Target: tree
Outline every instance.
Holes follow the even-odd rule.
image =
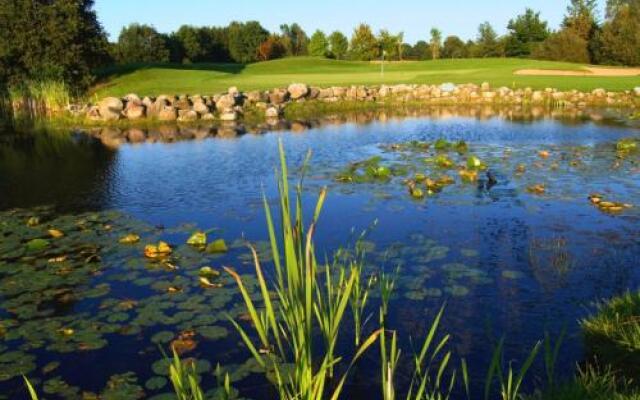
[[[413,47],[413,51],[414,57],[415,57],[419,60],[425,60],[430,59],[431,55],[431,52],[429,44],[425,41],[423,40],[419,40]]]
[[[602,63],[629,65],[640,65],[640,7],[636,8],[629,5],[620,5],[616,10],[616,14],[604,24],[601,31],[597,36],[596,40],[598,49],[597,60]]]
[[[347,55],[349,43],[347,37],[339,31],[334,31],[329,37],[330,50],[331,56],[337,59],[344,59]]]
[[[596,15],[597,0],[571,0],[571,2],[567,9],[567,13],[562,24],[563,29],[568,29],[573,31],[577,35],[586,41],[590,41],[593,37],[598,26],[597,24]]]
[[[621,9],[625,7],[629,7],[633,10],[640,10],[640,0],[607,0],[606,7],[606,15],[607,19],[613,19]]]
[[[588,42],[572,29],[564,29],[551,35],[534,49],[532,53],[533,58],[560,61],[583,63],[590,63],[590,56],[588,48]]]
[[[228,43],[229,53],[233,61],[241,63],[249,63],[258,60],[258,51],[260,46],[269,36],[268,31],[261,26],[256,20],[243,23],[237,22],[232,22],[228,28]]]
[[[280,36],[272,34],[259,46],[258,52],[258,56],[261,61],[265,61],[273,59],[280,58],[286,55],[287,50]]]
[[[115,58],[120,63],[143,63],[168,62],[170,54],[165,38],[156,31],[152,26],[136,24],[131,24],[121,30],[115,49]]]
[[[441,45],[442,37],[442,33],[436,28],[432,28],[430,32],[431,36],[430,42],[431,56],[433,60],[440,58]]]
[[[329,43],[325,34],[321,30],[316,30],[311,38],[308,46],[309,54],[313,56],[324,57],[328,54]]]
[[[459,37],[455,36],[448,36],[445,40],[443,45],[442,52],[442,58],[464,58],[468,57],[468,49],[466,45]]]
[[[176,33],[176,38],[180,42],[183,53],[183,58],[180,62],[188,63],[205,61],[207,56],[206,41],[206,37],[203,33],[202,29],[197,27],[186,25],[182,25]]]
[[[540,19],[540,13],[536,13],[532,9],[527,8],[524,13],[509,21],[507,28],[510,32],[507,38],[505,51],[507,56],[513,56],[517,57],[530,55],[532,50],[536,43],[543,42],[550,34],[547,26],[547,22]]]
[[[299,56],[308,54],[308,38],[305,32],[296,22],[291,25],[284,24],[280,26],[280,27],[284,42],[287,49],[288,54],[294,56]]]
[[[472,55],[475,57],[500,57],[504,55],[504,53],[497,34],[489,22],[483,22],[478,29],[478,34],[474,48],[472,50]]]
[[[86,89],[93,79],[92,71],[97,67],[105,64],[109,60],[107,40],[103,30],[96,17],[93,0],[66,0],[48,1],[26,0],[0,1],[0,76],[2,80],[10,85],[18,85],[30,80],[61,80],[76,89],[81,90]]]
[[[369,61],[378,58],[379,54],[379,44],[369,25],[365,24],[360,24],[354,31],[351,39],[350,48],[350,54],[352,59],[365,61]]]
[[[395,35],[391,34],[388,30],[381,30],[378,36],[379,45],[382,51],[385,52],[385,57],[389,59],[402,60],[402,45],[404,36],[405,35],[401,32]]]

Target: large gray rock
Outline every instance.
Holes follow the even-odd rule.
[[[113,97],[109,97],[102,99],[98,105],[99,112],[102,119],[107,121],[116,120],[120,119],[124,106],[123,102],[119,98]]]
[[[294,83],[289,85],[287,91],[288,91],[290,96],[293,100],[297,100],[306,97],[309,93],[309,88],[306,84],[300,83]]]

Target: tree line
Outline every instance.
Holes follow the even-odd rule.
[[[327,33],[317,30],[309,36],[298,23],[282,24],[278,32],[270,32],[257,21],[233,22],[223,27],[183,26],[171,33],[161,33],[150,25],[133,24],[123,28],[115,43],[109,43],[95,13],[92,0],[8,0],[0,2],[0,37],[11,39],[0,41],[0,81],[11,86],[30,79],[53,79],[62,80],[78,88],[86,88],[92,81],[94,71],[100,66],[142,63],[193,63],[216,62],[248,63],[285,57],[306,55],[367,61],[383,58],[390,60],[426,60],[444,58],[520,57],[599,64],[640,65],[640,0],[607,0],[606,15],[601,19],[596,12],[596,0],[571,0],[560,29],[552,31],[538,13],[529,8],[508,22],[506,35],[500,36],[488,21],[481,24],[474,40],[465,41],[456,35],[445,36],[436,28],[431,29],[427,38],[413,44],[405,43],[403,32],[393,33],[383,29],[376,33],[368,24],[358,24],[349,37],[338,31]]]

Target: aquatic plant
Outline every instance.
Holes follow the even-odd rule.
[[[541,342],[536,343],[523,363],[517,373],[513,368],[513,363],[509,361],[508,368],[505,368],[503,364],[504,352],[504,337],[498,343],[494,351],[485,382],[485,389],[484,394],[485,400],[491,399],[492,388],[496,379],[498,380],[500,391],[500,398],[503,400],[517,400],[521,398],[521,387],[525,377],[536,357],[541,347]]]
[[[173,348],[173,356],[169,369],[169,376],[175,392],[177,400],[204,400],[204,394],[200,386],[195,364],[189,360],[185,361],[180,360],[177,349]]]
[[[445,335],[438,341],[436,336],[445,307],[443,306],[431,322],[426,336],[419,351],[413,354],[413,370],[407,392],[404,398],[408,400],[446,400],[451,397],[459,374],[456,369],[451,369],[451,351],[445,350],[451,335]],[[382,396],[384,400],[394,400],[399,397],[395,383],[395,375],[402,351],[398,348],[396,331],[386,331],[385,327],[385,312],[381,306],[380,313],[381,326],[385,331],[380,337],[381,371],[381,380]],[[466,362],[462,359],[461,364],[461,374],[467,396],[469,392],[469,382]],[[390,333],[391,341],[387,345],[387,337]],[[448,380],[444,377],[447,372],[451,373]]]
[[[267,283],[262,266],[254,248],[250,247],[253,254],[260,299],[265,309],[258,310],[241,277],[231,268],[224,268],[236,281],[260,344],[256,347],[248,333],[237,320],[230,318],[249,350],[260,365],[273,371],[280,399],[323,399],[328,394],[333,399],[337,399],[341,392],[351,366],[377,338],[381,332],[375,332],[364,340],[329,394],[327,385],[336,365],[342,358],[335,354],[344,316],[361,269],[339,266],[336,272],[328,262],[323,266],[318,264],[314,251],[313,236],[326,195],[326,188],[321,191],[309,228],[305,231],[302,213],[302,183],[304,172],[296,188],[295,204],[291,204],[286,161],[283,146],[281,141],[279,147],[280,153],[281,173],[278,184],[280,198],[281,232],[277,237],[270,208],[265,196],[264,205],[276,276],[274,286]],[[325,344],[319,353],[314,342],[314,336],[319,331]],[[320,280],[318,273],[324,269],[324,281]],[[295,207],[295,218],[290,214]],[[283,254],[279,251],[283,245]]]

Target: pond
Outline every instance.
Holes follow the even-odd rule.
[[[157,130],[141,134],[153,140],[107,142],[90,133],[3,129],[0,139],[0,399],[25,397],[21,374],[27,375],[50,398],[79,398],[86,391],[108,398],[162,397],[170,391],[163,354],[176,339],[184,346],[184,357],[196,358],[205,389],[214,389],[216,364],[232,372],[233,385],[245,398],[266,399],[274,395],[225,315],[241,316],[244,310],[232,281],[222,275],[216,288],[201,287],[197,277],[202,266],[231,266],[252,281],[253,268],[245,240],[256,243],[261,256],[269,263],[262,193],[275,208],[279,140],[283,142],[294,179],[309,149],[312,153],[305,183],[305,211],[311,213],[321,187],[328,186],[328,195],[316,236],[318,256],[329,256],[340,247],[351,246],[365,230],[366,264],[372,270],[398,271],[398,286],[390,305],[390,325],[398,331],[407,355],[411,353],[408,339],[424,337],[430,320],[446,302],[442,331],[450,333],[455,356],[468,360],[474,395],[480,393],[495,343],[504,336],[506,357],[521,362],[530,348],[548,332],[554,338],[567,331],[556,369],[566,377],[586,355],[577,321],[589,314],[597,300],[640,287],[640,158],[637,153],[621,154],[615,144],[623,138],[640,138],[638,127],[589,119],[474,117],[448,114],[447,118],[427,116],[334,124],[307,124],[298,129],[237,135],[191,135],[187,141]],[[350,398],[368,398],[379,392],[376,350],[352,374],[347,391]],[[206,230],[210,239],[224,239],[229,251],[202,252],[185,243],[195,230]],[[144,258],[144,245],[164,240],[174,248],[172,263],[157,263]],[[351,163],[367,160],[385,172],[383,177],[339,179],[359,168]],[[436,180],[446,175],[453,181],[428,191],[420,174]],[[593,193],[621,207],[612,211],[595,205],[589,197]],[[422,195],[412,196],[407,186],[416,181],[424,188]],[[477,162],[479,169],[471,180],[459,174]],[[542,362],[535,364],[532,382],[543,379]],[[377,318],[373,300],[367,330],[374,329]],[[139,243],[121,243],[126,234],[140,235]],[[463,140],[466,149],[455,147]]]

